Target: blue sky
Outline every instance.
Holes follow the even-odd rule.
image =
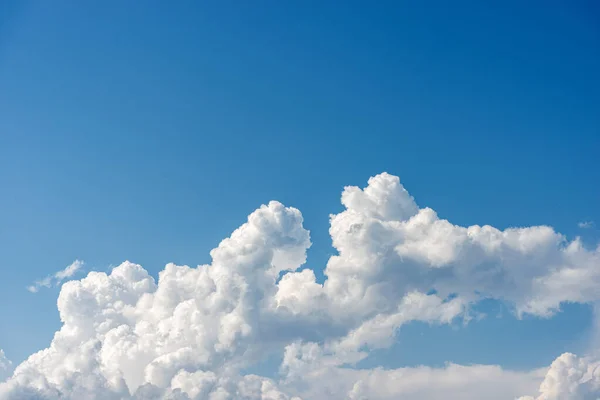
[[[0,260],[3,276],[0,282],[0,346],[14,363],[47,346],[60,324],[56,307],[57,287],[30,293],[25,287],[81,258],[87,270],[108,270],[126,259],[141,264],[154,276],[169,262],[192,265],[210,262],[209,251],[243,222],[255,208],[273,199],[301,210],[312,241],[307,263],[322,281],[322,271],[333,250],[328,231],[330,214],[341,212],[340,194],[345,185],[365,186],[369,177],[384,171],[397,175],[421,207],[430,207],[456,225],[488,224],[499,228],[549,225],[572,240],[577,236],[593,248],[600,237],[596,227],[579,229],[579,221],[599,222],[600,80],[600,9],[593,1],[413,2],[176,2],[106,2],[85,4],[8,1],[0,7]],[[589,344],[592,321],[591,306],[571,304],[553,319],[528,317],[519,322],[503,304],[492,302],[479,306],[490,315],[467,326],[426,327],[414,322],[400,331],[397,344],[362,361],[370,366],[442,365],[446,362],[497,364],[518,370],[546,366],[563,351],[583,352]]]

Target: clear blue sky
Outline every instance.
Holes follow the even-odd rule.
[[[598,229],[578,229],[578,221],[600,221],[600,7],[595,1],[321,2],[248,2],[238,1],[124,2],[4,1],[0,7],[0,347],[16,362],[48,344],[59,323],[55,302],[58,288],[29,293],[25,286],[81,258],[89,269],[105,270],[127,259],[141,264],[155,275],[169,261],[194,265],[209,261],[208,253],[262,203],[275,199],[300,209],[313,238],[307,265],[320,272],[332,250],[328,232],[328,214],[340,211],[339,195],[344,185],[365,185],[368,177],[383,171],[397,175],[421,206],[429,206],[456,225],[489,224],[499,228],[546,224],[573,238],[579,234],[590,245],[598,241]],[[458,330],[447,327],[426,330],[414,323],[399,334],[402,345],[376,356],[388,366],[453,362],[500,363],[513,369],[548,365],[560,352],[584,347],[591,311],[583,306],[567,306],[568,311],[553,319],[516,321],[505,309],[500,330],[495,303],[484,305],[491,317]]]

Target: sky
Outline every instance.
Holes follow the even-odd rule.
[[[482,388],[498,387],[499,398],[588,399],[600,385],[594,374],[600,338],[595,308],[599,299],[600,183],[600,7],[593,1],[480,1],[282,2],[102,2],[82,4],[9,0],[0,4],[0,330],[0,399],[163,398],[203,398],[322,399],[438,398],[452,389],[469,398],[491,395]],[[582,373],[573,385],[547,383],[567,365]],[[404,387],[399,379],[440,384]],[[481,377],[481,387],[460,380],[471,375]],[[196,314],[181,305],[194,298]],[[150,343],[157,353],[139,350]],[[214,325],[230,333],[216,335]],[[150,326],[165,337],[152,337]],[[201,285],[212,281],[213,293]]]

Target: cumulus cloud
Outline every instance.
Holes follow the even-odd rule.
[[[43,279],[36,281],[31,285],[27,287],[27,290],[33,293],[37,292],[43,287],[48,287],[57,286],[65,280],[75,275],[84,265],[83,261],[75,260],[74,262],[62,270],[58,271],[52,275],[48,276]]]
[[[407,292],[414,291],[427,292],[433,289],[443,298],[453,294],[473,303],[484,297],[502,300],[512,304],[519,315],[526,313],[539,316],[552,316],[564,302],[592,302],[600,297],[600,268],[600,252],[598,248],[589,250],[577,239],[570,241],[547,225],[499,230],[488,225],[463,227],[451,224],[448,220],[442,219],[431,208],[418,208],[395,176],[383,174],[370,179],[367,189],[347,187],[342,194],[342,201],[347,210],[331,217],[330,231],[334,245],[339,254],[330,258],[325,271],[327,279],[323,286],[315,286],[310,274],[291,273],[286,278],[292,281],[302,280],[304,287],[310,287],[311,296],[304,296],[288,284],[285,292],[276,295],[279,304],[304,314],[311,313],[315,302],[325,303],[333,317],[364,318],[375,312],[389,312]],[[356,315],[349,316],[341,311],[351,305]],[[303,299],[310,304],[301,304]]]
[[[570,353],[565,353],[558,357],[552,364],[547,372],[543,381],[539,389],[539,397],[534,397],[530,396],[520,397],[519,400],[597,400],[600,396],[600,362],[580,357]]]
[[[511,305],[518,316],[526,313],[549,318],[566,302],[592,303],[600,299],[600,253],[545,226],[500,230],[490,226],[461,227],[439,217],[431,208],[420,208],[396,177],[385,173],[371,178],[366,188],[345,187],[341,199],[346,210],[330,217],[330,234],[337,253],[326,263],[324,283],[318,283],[312,269],[301,269],[311,242],[300,211],[273,201],[252,213],[246,222],[211,251],[211,264],[193,267],[168,264],[155,279],[140,265],[126,261],[108,273],[90,272],[84,279],[67,281],[61,288],[57,304],[62,325],[47,348],[34,354],[16,368],[12,377],[0,387],[0,399],[341,399],[362,399],[511,398],[541,390],[542,396],[558,392],[561,400],[595,391],[588,361],[566,360],[575,366],[564,369],[559,362],[547,371],[511,372],[496,366],[464,366],[449,364],[444,368],[419,368],[360,370],[352,367],[373,349],[390,347],[399,328],[412,321],[446,325],[469,320],[471,306],[484,298],[494,298]],[[274,351],[284,355],[279,377],[271,379],[254,375],[243,375],[243,371]],[[81,265],[54,274],[47,283],[60,282],[73,275]],[[569,375],[571,370],[585,370],[584,375]]]
[[[583,229],[592,228],[594,225],[593,221],[583,221],[578,223],[578,227]]]

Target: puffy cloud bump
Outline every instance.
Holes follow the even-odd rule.
[[[416,320],[432,324],[448,324],[458,319],[468,320],[470,306],[484,298],[495,298],[513,306],[517,315],[553,316],[563,302],[594,302],[600,299],[600,251],[586,249],[579,240],[569,241],[550,227],[544,226],[499,230],[490,226],[460,227],[440,218],[431,208],[420,208],[396,177],[385,173],[371,178],[366,188],[346,187],[341,195],[345,211],[331,217],[330,235],[337,252],[326,264],[324,284],[318,283],[311,269],[300,270],[311,242],[300,212],[273,201],[252,213],[246,222],[211,252],[212,263],[194,268],[168,264],[156,280],[139,265],[126,261],[108,273],[90,272],[85,278],[64,283],[57,302],[62,325],[47,349],[35,353],[14,369],[13,375],[0,386],[0,399],[124,399],[393,399],[473,398],[504,399],[540,390],[540,399],[587,399],[595,393],[597,380],[593,362],[570,355],[560,356],[547,371],[511,372],[496,366],[464,366],[449,364],[443,368],[419,368],[359,370],[350,367],[374,349],[390,346],[400,326]],[[285,355],[277,379],[243,374],[271,351]]]

